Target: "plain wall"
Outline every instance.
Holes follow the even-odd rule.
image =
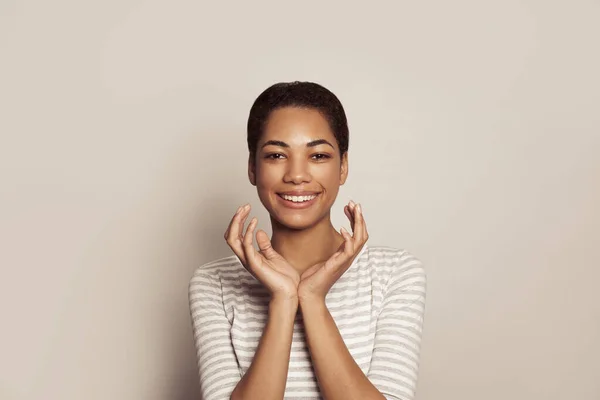
[[[200,399],[186,286],[196,266],[230,254],[222,236],[236,207],[250,201],[261,227],[270,231],[267,216],[247,179],[245,125],[250,106],[260,92],[277,81],[308,80],[319,82],[337,94],[345,106],[350,126],[350,175],[332,212],[335,225],[348,227],[341,208],[350,198],[363,204],[372,243],[408,249],[426,264],[429,281],[418,400],[596,400],[600,398],[600,77],[600,4],[596,1],[525,1],[345,2],[229,2],[108,0],[100,1],[1,1],[0,6],[0,314],[0,400]]]

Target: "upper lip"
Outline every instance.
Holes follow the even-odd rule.
[[[305,191],[299,190],[296,190],[292,191],[279,192],[277,193],[281,195],[296,196],[303,196],[316,195],[320,193],[321,192],[311,191]]]

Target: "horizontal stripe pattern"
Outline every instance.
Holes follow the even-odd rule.
[[[326,298],[326,304],[350,353],[362,371],[386,399],[413,400],[417,381],[426,289],[426,275],[421,262],[407,251],[389,247],[365,245],[350,267],[331,288]],[[189,284],[189,303],[197,355],[202,400],[228,400],[235,387],[250,366],[267,321],[269,293],[241,264],[235,255],[202,265],[195,270]],[[305,339],[302,316],[299,311],[295,318],[288,374],[284,399],[322,399]]]

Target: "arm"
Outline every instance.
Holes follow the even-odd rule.
[[[326,400],[349,399],[413,400],[416,387],[421,335],[424,308],[426,277],[421,263],[411,255],[404,254],[389,281],[380,313],[377,322],[373,354],[369,370],[366,377],[362,372],[350,354],[329,311],[323,301],[302,301],[300,305],[303,313],[307,339],[313,364],[323,396]]]
[[[298,302],[294,300],[273,299],[270,303],[268,320],[251,365],[246,374],[242,378],[230,338],[231,325],[227,318],[223,307],[221,286],[217,278],[196,272],[190,282],[189,289],[189,297],[200,378],[201,395],[203,400],[272,399],[283,399],[287,376],[294,321]]]
[[[322,265],[318,264],[308,269],[302,274],[298,292],[306,333],[306,339],[317,380],[324,398],[328,400],[386,400],[383,396],[364,374],[350,354],[332,317],[326,305],[325,298],[330,289],[343,273],[350,267],[355,257],[359,256],[360,252],[368,238],[368,234],[360,205],[351,202],[345,208],[346,215],[351,221],[353,232],[352,236],[342,227],[340,231],[345,241],[334,254]]]
[[[278,400],[283,399],[286,386],[295,316],[298,305],[297,300],[285,300],[273,299],[269,305],[269,318],[250,367],[231,395],[231,400],[271,400]]]
[[[270,293],[269,313],[267,322],[250,366],[231,394],[231,400],[278,400],[283,398],[286,386],[295,316],[298,308],[297,286],[300,279],[298,272],[279,254],[274,250],[266,233],[261,230],[257,231],[256,238],[260,251],[255,250],[253,243],[254,230],[257,225],[257,217],[252,218],[244,234],[242,235],[245,220],[250,210],[250,204],[239,208],[225,233],[226,240],[242,264]]]
[[[231,326],[226,316],[222,300],[222,292],[219,279],[212,276],[196,272],[189,283],[189,299],[200,380],[201,398],[205,400],[228,400],[231,393],[240,379],[240,371],[230,338],[230,332]]]
[[[312,301],[303,301],[300,306],[302,310],[306,334],[306,338],[315,372],[323,398],[329,400],[386,400],[377,388],[369,381],[350,354],[330,313],[322,299]]]
[[[426,288],[426,275],[422,263],[408,252],[402,252],[394,268],[385,292],[381,311],[377,321],[373,355],[367,377],[379,389],[386,399],[393,400],[413,400],[416,392],[423,321],[425,308]]]

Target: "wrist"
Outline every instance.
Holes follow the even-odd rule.
[[[302,309],[320,309],[327,308],[326,305],[325,298],[324,298],[317,296],[303,296],[299,297],[299,307]]]
[[[269,308],[272,309],[276,308],[277,309],[291,310],[296,311],[299,305],[299,300],[297,296],[277,295],[272,295],[269,304]]]

